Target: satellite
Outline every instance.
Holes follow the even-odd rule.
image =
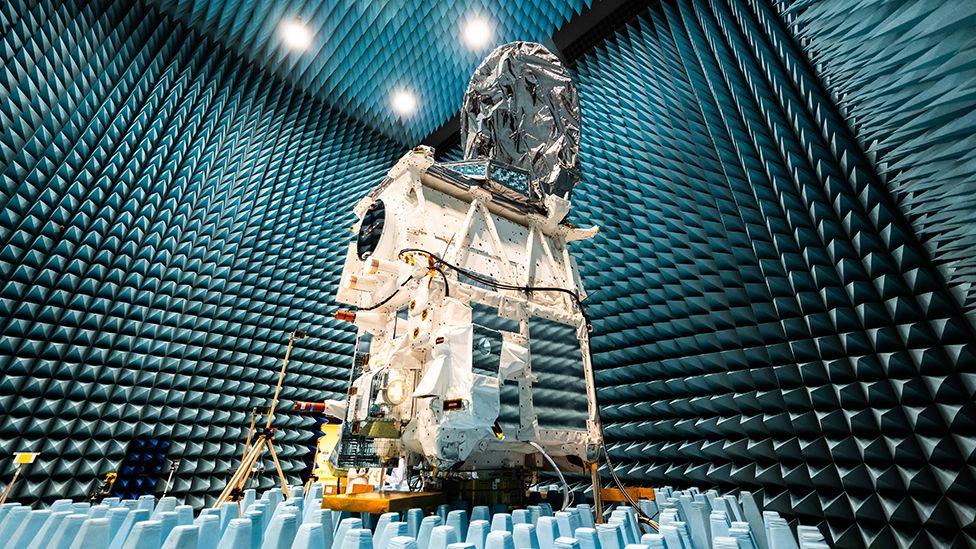
[[[465,160],[435,163],[431,147],[419,146],[402,157],[379,185],[355,205],[354,239],[348,248],[336,300],[352,307],[335,315],[357,327],[357,343],[342,440],[333,457],[340,468],[403,463],[425,488],[515,472],[528,478],[545,468],[576,472],[595,462],[601,442],[586,318],[581,302],[586,296],[569,243],[596,235],[598,228],[577,229],[567,221],[572,190],[578,179],[579,112],[577,96],[569,74],[554,55],[537,43],[517,42],[498,47],[476,69],[463,100],[461,129]]]

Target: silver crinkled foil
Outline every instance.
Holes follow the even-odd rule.
[[[461,135],[466,159],[490,158],[528,171],[531,175],[531,197],[537,199],[553,194],[566,198],[579,179],[578,150],[580,131],[578,97],[568,71],[550,51],[540,44],[525,42],[513,42],[497,48],[483,61],[472,76],[463,101],[461,116]]]

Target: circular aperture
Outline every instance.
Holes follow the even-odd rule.
[[[357,254],[361,260],[365,260],[376,250],[381,238],[385,222],[385,206],[382,200],[376,200],[368,209],[363,218],[359,232],[357,242]]]

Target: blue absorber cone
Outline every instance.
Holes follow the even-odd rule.
[[[462,542],[457,542],[459,543],[454,543],[449,545],[447,549],[473,549],[473,546],[470,544]]]
[[[44,549],[69,549],[74,540],[77,536],[83,524],[87,519],[87,515],[79,513],[72,513],[62,521],[60,526]]]
[[[712,537],[729,537],[730,522],[727,513],[724,511],[718,510],[720,511],[712,511],[709,516],[710,528]]]
[[[162,525],[160,521],[156,520],[148,520],[135,523],[122,549],[157,549],[161,546],[162,536]]]
[[[179,505],[175,507],[175,511],[177,514],[177,524],[183,526],[188,525],[192,525],[194,520],[193,507],[188,505]]]
[[[513,525],[524,524],[532,524],[531,517],[527,509],[517,509],[512,512],[512,519]]]
[[[303,485],[295,485],[290,487],[290,496],[293,498],[298,497],[296,498],[304,499],[305,494]]]
[[[418,508],[414,508],[407,511],[406,517],[406,521],[408,525],[408,535],[416,539],[418,535],[420,524],[423,519],[423,510]]]
[[[414,538],[407,536],[398,536],[391,539],[389,546],[389,549],[417,549],[417,544]],[[466,545],[466,549],[470,549],[471,548]],[[458,544],[452,544],[452,546]]]
[[[321,499],[323,492],[323,485],[319,482],[315,482],[310,485],[309,491],[305,494],[304,498],[307,503],[314,499]]]
[[[211,516],[209,515],[215,516],[218,520],[219,525],[220,514],[220,510],[213,508],[203,508],[197,516]]]
[[[5,519],[7,515],[11,510],[21,506],[17,503],[5,503],[0,506],[0,528],[2,528]],[[63,510],[71,511],[69,499],[68,502],[68,508]],[[64,501],[63,499],[58,501]]]
[[[134,509],[129,512],[121,525],[114,535],[109,545],[109,549],[122,549],[125,544],[126,540],[136,523],[149,520],[150,515],[150,511],[145,509]]]
[[[259,513],[249,514],[252,524],[251,535],[252,537],[251,548],[260,548],[263,543],[264,535],[266,528],[263,527],[263,516]]]
[[[541,549],[553,549],[555,540],[558,536],[558,528],[555,517],[545,516],[540,516],[536,525],[536,529],[537,535]]]
[[[598,537],[600,541],[602,549],[624,549],[626,544],[624,538],[621,526],[618,524],[606,524],[597,527]]]
[[[447,516],[450,510],[450,506],[447,504],[438,505],[436,514],[441,518],[442,524],[446,524]]]
[[[342,549],[346,534],[350,531],[362,528],[362,520],[358,518],[347,518],[340,521],[334,539],[332,546],[332,549]]]
[[[769,549],[797,549],[798,546],[786,520],[781,518],[778,512],[764,511],[763,516],[765,524],[766,536]]]
[[[265,529],[264,514],[260,509],[255,510],[253,509],[245,513],[245,518],[251,520],[253,535],[259,540],[263,540],[263,534]],[[260,546],[259,542],[256,546]]]
[[[292,507],[297,508],[298,512],[297,515],[300,519],[303,515],[304,511],[304,501],[302,498],[294,496],[286,500],[285,504]]]
[[[286,512],[282,512],[274,515],[264,535],[261,549],[290,549],[295,537],[297,533],[298,523],[297,517],[294,513]]]
[[[681,542],[684,547],[694,547],[690,531],[686,522],[682,521],[676,521],[671,524],[675,527],[680,538]]]
[[[374,540],[379,541],[383,536],[383,532],[389,524],[399,520],[399,514],[395,512],[382,513],[377,520],[374,530]]]
[[[107,497],[102,499],[102,503],[109,506],[110,509],[115,507],[119,505],[121,501],[119,497]]]
[[[451,510],[448,514],[446,525],[453,527],[459,536],[466,533],[468,529],[468,515],[466,510]]]
[[[321,524],[323,532],[324,540],[323,549],[329,549],[332,547],[335,530],[333,522],[333,515],[331,510],[315,507],[306,510],[304,524]]]
[[[322,523],[304,523],[299,527],[293,544],[291,549],[322,549],[326,543]]]
[[[563,511],[555,513],[558,531],[560,537],[573,537],[576,529],[580,527],[579,521],[573,514]]]
[[[10,539],[23,522],[28,516],[31,511],[29,507],[19,505],[11,508],[0,525],[0,540]]]
[[[273,513],[277,506],[282,502],[284,498],[280,488],[272,488],[264,492],[261,498],[270,502],[271,506],[271,512]]]
[[[531,524],[538,526],[538,519],[542,516],[541,512],[541,508],[537,505],[531,505],[527,507],[529,513]]]
[[[106,516],[110,508],[108,505],[102,504],[91,506],[88,512],[88,518],[102,518]]]
[[[52,503],[50,507],[51,513],[56,513],[64,511],[72,511],[72,500],[68,499],[59,499]],[[3,515],[3,511],[0,507],[0,520],[2,520]],[[17,505],[15,504],[4,504],[7,505]]]
[[[456,530],[450,526],[442,525],[444,526],[437,526],[432,530],[428,549],[447,549],[448,545],[459,542]]]
[[[155,506],[155,500],[154,496],[150,495],[143,495],[138,498],[137,503],[137,508],[147,510],[151,516],[154,510]]]
[[[641,544],[629,544],[625,546],[625,549],[648,549],[645,545]]]
[[[152,515],[152,519],[157,520],[160,514],[164,512],[174,512],[178,503],[175,497],[168,496],[160,499],[156,504]]]
[[[260,523],[253,526],[260,526],[261,531],[264,531],[269,523],[271,518],[271,503],[266,500],[260,500],[255,502],[245,514],[247,517],[249,512],[253,511],[259,514],[261,518]],[[223,522],[223,513],[221,516]]]
[[[178,514],[174,511],[166,511],[157,514],[153,520],[158,520],[161,524],[161,532],[160,537],[161,541],[164,541],[172,530],[174,528],[178,525]]]
[[[625,508],[626,523],[634,538],[634,543],[639,543],[640,538],[643,533],[638,518],[638,510],[629,506]],[[651,517],[655,515],[647,515]]]
[[[72,502],[72,509],[75,513],[84,514],[87,516],[90,510],[91,506],[90,502]]]
[[[199,541],[199,532],[198,527],[191,525],[177,525],[170,533],[162,545],[162,549],[197,549]]]
[[[514,524],[513,541],[515,549],[540,549],[540,547],[535,526],[527,523]]]
[[[641,540],[641,544],[649,549],[668,549],[663,534],[643,534]]]
[[[201,515],[193,522],[199,530],[199,536],[198,549],[215,549],[221,537],[220,526],[220,521],[217,515],[210,514],[206,515]]]
[[[741,508],[734,495],[726,495],[722,497],[724,498],[727,510],[731,513],[731,521],[744,521],[745,518]]]
[[[44,549],[48,547],[49,543],[61,526],[65,518],[72,514],[70,511],[59,511],[51,513],[36,535],[27,546],[28,549]]]
[[[225,530],[230,521],[235,518],[242,518],[238,517],[239,509],[236,502],[225,502],[219,507],[220,527],[221,533]],[[246,507],[241,507],[246,510]]]
[[[593,528],[581,527],[575,531],[574,536],[578,541],[581,549],[602,549],[602,545],[600,542],[597,530]]]
[[[578,541],[574,538],[561,537],[554,540],[554,549],[579,549],[580,546]]]
[[[660,532],[665,541],[667,549],[671,549],[672,547],[676,547],[680,549],[683,547],[681,539],[677,529],[672,523],[667,525],[660,525]]]
[[[622,536],[622,544],[624,545],[630,544],[634,541],[631,537],[631,535],[626,526],[625,518],[619,515],[617,516],[612,516],[607,520],[607,525],[617,527]]]
[[[490,525],[487,520],[479,519],[470,522],[466,538],[466,543],[474,545],[475,549],[484,549],[487,536],[490,530]]]
[[[124,507],[130,510],[130,511],[138,509],[138,501],[133,499],[127,499],[120,502],[119,506]]]
[[[30,511],[10,538],[0,538],[0,545],[6,547],[19,548],[26,547],[37,535],[40,530],[52,513],[49,509]]]
[[[581,527],[593,528],[595,527],[593,511],[590,505],[586,504],[581,504],[576,507],[579,514],[580,522]]]
[[[440,516],[425,516],[421,522],[417,537],[417,541],[418,549],[428,549],[433,529],[442,525]]]
[[[408,528],[407,523],[399,521],[389,523],[383,530],[381,537],[374,536],[374,549],[387,549],[392,538],[400,536],[408,536]]]
[[[472,521],[477,520],[481,520],[490,521],[491,518],[489,508],[486,506],[475,506],[472,510],[471,519]]]
[[[363,528],[355,528],[357,529],[352,529],[347,532],[343,541],[342,549],[372,549],[372,533],[369,529]]]
[[[322,510],[321,501],[320,499],[314,499],[310,500],[306,500],[303,510],[302,523],[304,523],[313,518],[312,515]],[[316,520],[315,523],[321,523],[321,520]]]
[[[502,531],[511,532],[513,527],[512,516],[507,513],[497,513],[493,515],[491,525],[491,531]]]
[[[252,534],[252,520],[245,518],[243,519],[233,519],[221,536],[217,549],[250,549],[254,548]]]
[[[109,523],[110,540],[113,540],[115,536],[125,521],[130,512],[129,508],[121,507],[111,508],[107,516]]]
[[[241,502],[241,508],[247,510],[256,500],[256,490],[252,488],[244,490],[243,496]]]
[[[539,505],[541,516],[553,516],[554,514],[551,506],[549,503],[541,502]]]

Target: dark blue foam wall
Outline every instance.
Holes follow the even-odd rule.
[[[955,292],[961,296],[970,315],[976,319],[976,181],[976,27],[976,2],[931,2],[904,0],[832,0],[822,1],[792,0],[777,2],[798,39],[855,127],[859,139],[879,164],[880,171]]]
[[[189,32],[138,2],[100,0],[91,2],[2,2],[0,6],[0,288],[0,469],[10,470],[9,453],[16,449],[42,452],[14,496],[22,500],[84,497],[93,479],[119,467],[132,439],[169,439],[168,457],[184,459],[170,493],[198,506],[218,494],[240,457],[250,409],[270,398],[289,331],[303,327],[311,335],[294,350],[284,400],[333,398],[345,389],[352,337],[329,318],[354,200],[386,170],[401,148],[249,65],[218,45]],[[285,471],[297,482],[315,425],[313,419],[281,415],[280,453]]]
[[[576,224],[600,224],[602,232],[579,249],[595,330],[592,339],[607,438],[622,477],[643,485],[710,486],[759,492],[766,508],[820,528],[840,547],[961,547],[973,543],[973,450],[976,445],[976,409],[973,401],[974,333],[947,284],[852,131],[849,122],[809,65],[779,13],[762,0],[675,0],[656,5],[577,63],[583,130],[581,157],[586,180],[574,191]]]

